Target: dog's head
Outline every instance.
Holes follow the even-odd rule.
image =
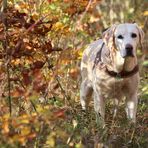
[[[122,68],[123,70],[123,65],[124,63],[125,67],[129,67],[129,66],[131,67],[126,69],[130,70],[132,69],[134,64],[130,64],[136,59],[136,49],[139,42],[141,44],[144,38],[144,34],[142,30],[142,29],[139,28],[137,24],[134,23],[134,24],[125,23],[125,24],[114,25],[108,29],[103,33],[103,39],[106,45],[109,49],[111,53],[111,55],[114,54],[113,59],[114,57],[114,61],[116,61],[116,66],[119,72]],[[137,63],[135,62],[134,62],[135,64]]]
[[[113,25],[113,26],[106,30],[103,34],[103,39],[107,46],[112,49],[115,49],[120,52],[121,56],[124,58],[128,57],[132,57],[136,56],[136,49],[139,42],[141,44],[144,37],[144,33],[141,28],[140,29],[136,23],[132,24],[127,23],[125,24]]]

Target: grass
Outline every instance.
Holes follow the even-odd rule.
[[[30,108],[27,102],[27,108],[20,103],[22,110],[19,114],[8,118],[7,115],[0,116],[0,147],[5,148],[17,148],[19,147],[28,148],[26,147],[35,148],[43,147],[48,148],[88,148],[128,148],[147,148],[148,142],[147,138],[148,136],[148,99],[148,88],[147,84],[148,80],[144,75],[141,78],[139,97],[138,109],[137,114],[137,121],[136,125],[131,124],[127,119],[124,108],[124,103],[120,104],[119,110],[115,119],[113,119],[113,114],[112,112],[113,106],[111,102],[107,102],[106,107],[105,127],[98,126],[96,122],[96,117],[93,106],[93,101],[90,105],[87,112],[82,111],[79,100],[79,96],[78,94],[79,88],[76,87],[75,91],[76,96],[72,96],[67,100],[65,105],[65,97],[63,96],[47,98],[46,100],[36,101],[38,100],[33,100],[37,111],[37,114],[34,110],[30,102]],[[13,108],[13,112],[16,114],[18,107],[14,104]],[[3,100],[3,108],[7,106],[5,105]]]

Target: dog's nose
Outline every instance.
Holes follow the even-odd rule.
[[[125,48],[126,52],[126,56],[133,56],[133,46],[129,44],[127,44]]]
[[[133,49],[133,46],[129,44],[127,44],[126,47],[125,47],[127,52],[130,51],[134,50]]]

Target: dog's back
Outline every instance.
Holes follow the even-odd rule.
[[[101,49],[102,43],[103,45],[103,41],[104,40],[100,39],[98,40],[97,40],[93,42],[87,47],[83,53],[82,59],[81,62],[81,73],[82,79],[86,79],[86,78],[90,80],[92,80],[92,71],[96,57],[97,53],[99,53],[99,52]]]

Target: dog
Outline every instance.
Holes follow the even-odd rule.
[[[138,99],[137,96],[139,80],[139,72],[137,60],[136,51],[139,42],[141,45],[144,38],[144,33],[140,27],[136,23],[130,24],[132,23],[125,23],[123,24],[114,25],[109,28],[103,33],[102,38],[91,43],[84,51],[82,56],[81,65],[81,74],[82,80],[80,88],[80,99],[81,105],[83,110],[86,110],[93,94],[94,102],[94,109],[98,117],[104,122],[105,114],[105,101],[110,98],[113,99],[114,105],[115,105],[114,116],[116,116],[117,108],[122,98],[126,96],[126,109],[125,107],[127,118],[134,123],[136,122],[136,116]]]

